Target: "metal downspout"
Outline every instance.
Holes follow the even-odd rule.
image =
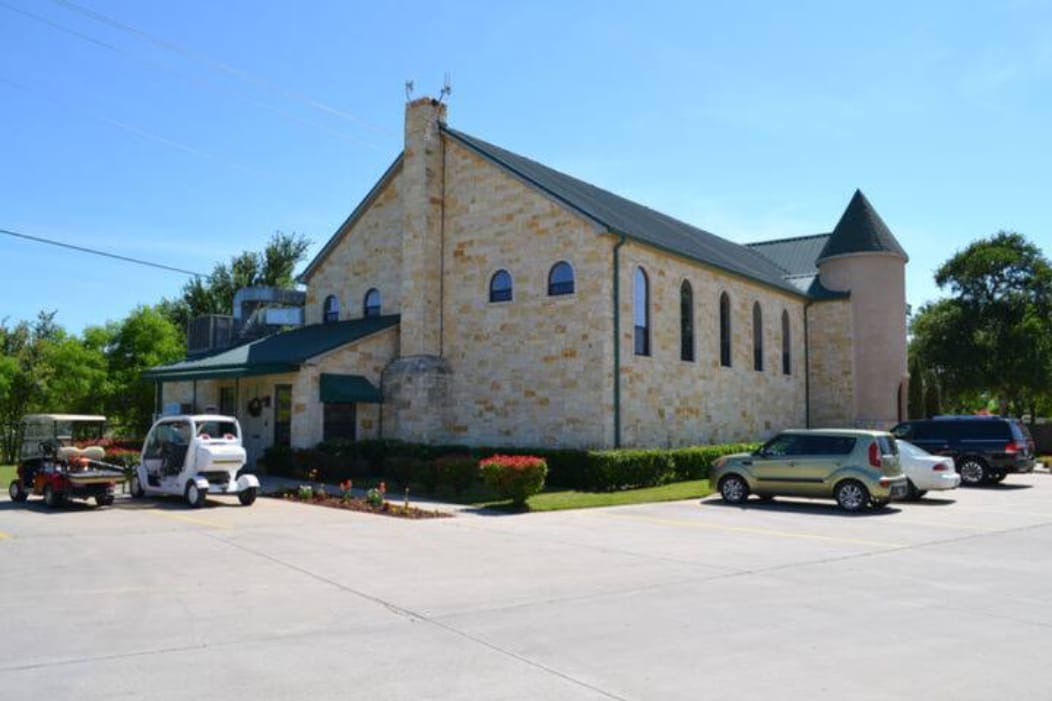
[[[804,358],[805,392],[805,428],[811,428],[811,419],[810,410],[811,406],[810,395],[810,374],[809,351],[809,324],[808,311],[814,300],[809,300],[805,303],[804,310]]]
[[[613,248],[613,278],[612,282],[613,310],[613,369],[614,375],[613,384],[614,436],[614,449],[621,448],[621,423],[620,382],[620,319],[619,300],[620,296],[619,273],[619,250],[626,242],[627,238],[623,234]]]

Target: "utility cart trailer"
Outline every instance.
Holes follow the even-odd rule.
[[[115,487],[126,479],[123,468],[104,462],[105,449],[95,444],[79,448],[76,443],[88,443],[102,439],[106,420],[105,416],[66,414],[34,414],[23,417],[21,458],[16,477],[9,485],[9,495],[14,502],[25,502],[30,495],[42,496],[47,507],[55,507],[74,499],[94,499],[99,507],[113,504]]]

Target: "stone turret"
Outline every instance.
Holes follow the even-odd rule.
[[[831,290],[849,292],[853,346],[854,390],[854,417],[846,417],[856,425],[886,429],[904,417],[908,383],[906,335],[906,313],[905,266],[909,258],[890,230],[860,190],[856,191],[819,256],[817,262],[821,284]]]
[[[442,357],[443,265],[444,138],[441,132],[446,113],[445,105],[431,98],[422,98],[406,104],[405,141],[400,177],[402,213],[402,291],[400,333],[400,356],[384,370],[383,379],[385,436],[410,441],[432,443],[444,440],[450,407],[451,365]]]

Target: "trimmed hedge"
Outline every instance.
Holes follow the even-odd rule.
[[[484,459],[478,464],[484,483],[495,490],[501,497],[511,500],[514,505],[520,507],[525,506],[528,498],[540,492],[543,488],[548,467],[543,459],[535,456],[514,456],[497,454]]]

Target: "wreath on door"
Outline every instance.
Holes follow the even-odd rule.
[[[259,396],[250,400],[248,404],[248,410],[250,415],[254,417],[258,417],[262,414],[263,403]]]

